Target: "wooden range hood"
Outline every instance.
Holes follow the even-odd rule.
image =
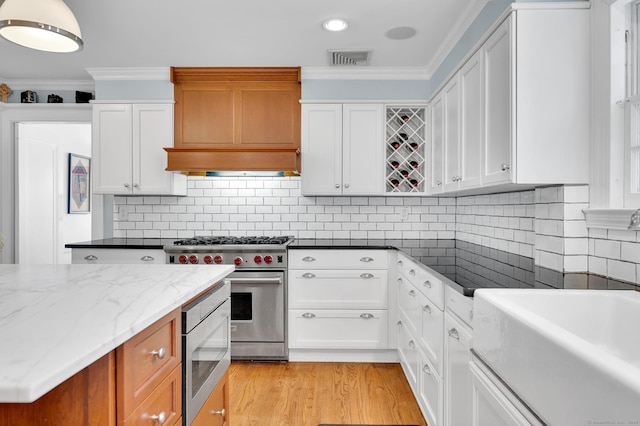
[[[174,84],[175,109],[174,114],[174,148],[165,148],[168,154],[168,170],[188,172],[219,171],[277,171],[300,172],[300,129],[301,115],[300,98],[301,94],[300,67],[241,67],[171,67],[171,80]]]

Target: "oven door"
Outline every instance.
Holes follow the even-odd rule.
[[[185,377],[184,390],[183,412],[186,417],[185,424],[189,425],[197,414],[230,364],[230,302],[228,298],[226,301],[199,323],[196,327],[183,337],[183,357]]]
[[[233,273],[227,277],[231,284],[231,344],[232,358],[244,358],[283,357],[287,355],[285,333],[285,315],[286,307],[285,276],[284,271],[241,271]]]

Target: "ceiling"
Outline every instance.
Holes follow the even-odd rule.
[[[429,76],[442,61],[444,55],[488,0],[177,0],[65,0],[79,21],[85,46],[82,52],[59,54],[36,51],[15,45],[0,38],[0,79],[90,80],[86,68],[196,66],[278,66],[329,67],[327,49],[372,50],[369,68],[417,68]],[[322,29],[321,24],[327,17],[346,17],[350,26],[345,32],[331,33]],[[391,40],[384,35],[388,30],[401,26],[413,27],[417,32],[414,37],[404,40]]]

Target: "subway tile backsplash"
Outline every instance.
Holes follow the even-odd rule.
[[[302,197],[299,177],[269,178],[238,177],[234,178],[189,176],[187,197],[129,196],[115,196],[113,217],[115,237],[142,238],[184,238],[199,235],[292,235],[297,238],[443,239],[456,239],[532,258],[540,267],[569,272],[588,272],[640,284],[640,242],[637,231],[587,230],[582,210],[589,206],[588,186],[557,186],[499,194],[453,197]]]

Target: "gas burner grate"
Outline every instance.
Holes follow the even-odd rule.
[[[293,237],[287,236],[247,236],[243,237],[221,236],[197,236],[193,238],[178,240],[174,241],[174,245],[190,246],[205,245],[241,245],[264,244],[280,245],[285,244],[293,239]]]

